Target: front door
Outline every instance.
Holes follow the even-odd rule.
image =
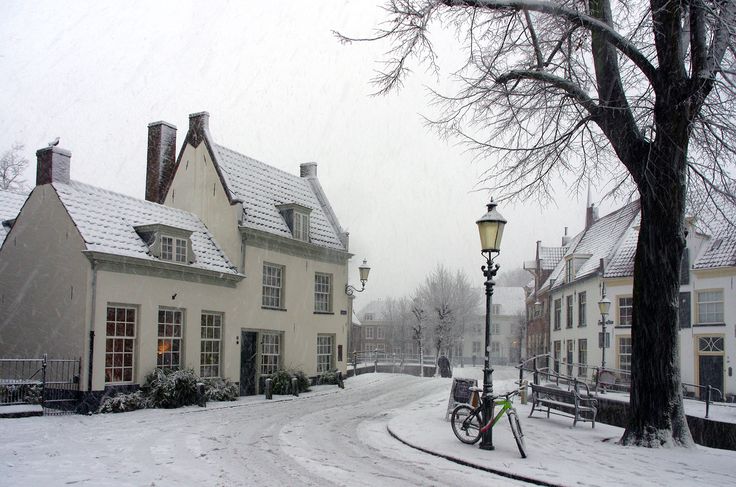
[[[723,372],[723,355],[701,355],[699,358],[699,385],[704,387],[709,385],[722,391],[723,391],[723,381],[724,377]],[[714,400],[723,400],[716,392],[710,397]],[[702,400],[705,398],[705,391],[701,389],[700,392]]]
[[[241,356],[240,379],[240,395],[253,395],[257,394],[256,381],[257,351],[257,332],[247,331],[242,330],[241,333]]]

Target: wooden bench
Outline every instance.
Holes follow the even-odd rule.
[[[549,417],[553,408],[560,413],[551,413],[567,416],[572,416],[574,420],[573,425],[574,427],[578,421],[585,422],[591,422],[594,429],[597,410],[597,400],[590,395],[586,384],[577,383],[572,389],[566,390],[553,385],[545,385],[531,384],[532,392],[532,407],[529,417],[531,417],[535,410],[542,410],[545,406],[547,409],[547,417]],[[587,393],[583,396],[577,391],[577,384],[582,384],[585,388]]]

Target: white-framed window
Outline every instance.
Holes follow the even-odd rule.
[[[183,311],[178,309],[159,308],[158,315],[157,367],[164,369],[180,369],[182,360],[183,320]]]
[[[492,304],[492,315],[500,315],[501,313],[501,304]]]
[[[293,216],[293,237],[298,240],[309,242],[309,235],[310,231],[309,226],[309,215],[302,213],[298,211],[294,211]]]
[[[553,356],[554,368],[555,372],[559,373],[560,367],[559,369],[561,357],[561,340],[556,340],[553,344]]]
[[[724,299],[723,290],[708,290],[704,291],[697,291],[697,308],[698,324],[720,323],[724,323]]]
[[[566,297],[566,328],[573,328],[573,296],[571,295]]]
[[[365,329],[365,339],[373,339],[374,337],[374,327],[372,326],[366,326]]]
[[[699,352],[724,352],[724,336],[702,336],[698,338],[698,348]]]
[[[263,269],[262,292],[262,306],[266,308],[283,309],[283,285],[284,281],[283,277],[284,271],[284,267],[280,265],[268,263],[263,263]]]
[[[583,327],[587,326],[587,315],[586,310],[587,300],[587,296],[586,292],[580,292],[578,295],[578,327]]]
[[[554,302],[554,319],[553,317],[554,330],[560,330],[561,328],[561,299],[555,299]]]
[[[178,262],[180,263],[187,262],[187,240],[168,236],[161,236],[161,259],[164,260]]]
[[[261,358],[260,371],[261,375],[269,375],[274,373],[279,369],[280,359],[280,346],[281,338],[280,334],[272,333],[263,333],[261,336]]]
[[[223,314],[214,312],[202,312],[201,317],[201,335],[200,358],[200,377],[220,377],[221,358],[222,330]]]
[[[364,320],[367,321],[373,321],[374,319],[374,314],[372,313],[365,313],[364,316]]]
[[[385,330],[383,326],[377,326],[376,329],[376,339],[382,340],[385,339]]]
[[[373,349],[379,352],[385,352],[385,344],[381,343],[374,345]]]
[[[402,353],[402,349],[401,346],[396,346],[396,344],[393,348],[393,353],[397,355],[399,355]]]
[[[474,341],[472,345],[472,353],[475,354],[480,354],[481,352],[481,342],[479,341]]]
[[[618,339],[619,365],[619,369],[627,371],[631,371],[631,363],[632,345],[630,336],[619,336]]]
[[[579,362],[578,376],[585,376],[587,373],[587,364],[588,356],[587,343],[587,339],[578,339],[578,364]]]
[[[136,322],[137,308],[129,305],[110,305],[107,308],[106,329],[105,374],[105,383],[112,383],[133,382],[135,356]]]
[[[565,282],[567,283],[571,283],[574,279],[574,267],[573,260],[574,259],[570,258],[566,260],[565,265]]]
[[[566,347],[566,353],[567,371],[567,375],[571,377],[573,372],[574,352],[574,340],[567,340]]]
[[[332,311],[332,275],[324,273],[315,273],[315,286],[314,290],[315,302],[315,312],[321,312],[328,313]]]
[[[500,343],[498,342],[491,342],[491,354],[497,357],[500,356]]]
[[[327,372],[333,369],[333,335],[317,335],[317,373]]]
[[[619,326],[632,326],[633,309],[633,297],[618,297]]]

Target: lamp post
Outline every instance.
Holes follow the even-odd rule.
[[[492,314],[492,302],[493,288],[495,284],[494,278],[500,266],[493,263],[494,255],[500,253],[500,245],[506,221],[500,213],[494,208],[498,205],[492,201],[487,205],[487,213],[477,221],[481,243],[481,252],[486,259],[486,265],[480,267],[486,279],[485,283],[486,305],[485,328],[485,346],[484,373],[482,398],[482,407],[483,425],[492,419],[493,411],[493,393],[492,376],[493,370],[490,363]],[[482,434],[480,448],[486,450],[493,450],[492,429],[490,428]]]
[[[598,302],[599,310],[601,314],[602,334],[601,339],[599,339],[599,345],[602,349],[602,357],[601,370],[605,370],[605,352],[607,343],[606,336],[606,327],[607,323],[606,318],[610,310],[611,302],[604,293],[602,299]]]

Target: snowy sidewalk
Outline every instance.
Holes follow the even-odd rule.
[[[649,449],[616,445],[624,430],[598,422],[593,430],[588,422],[573,427],[571,418],[552,416],[548,419],[544,413],[535,412],[533,418],[528,418],[531,405],[521,405],[517,398],[515,402],[525,437],[528,459],[521,458],[507,420],[503,419],[493,428],[494,451],[479,450],[478,445],[466,445],[457,440],[445,418],[451,382],[449,378],[446,394],[433,395],[410,404],[398,411],[388,424],[389,432],[401,441],[417,448],[480,468],[538,481],[543,484],[562,485],[620,486],[683,485],[736,485],[736,452],[696,446],[691,449],[673,448]],[[495,392],[505,392],[515,387],[512,379],[494,381]]]

